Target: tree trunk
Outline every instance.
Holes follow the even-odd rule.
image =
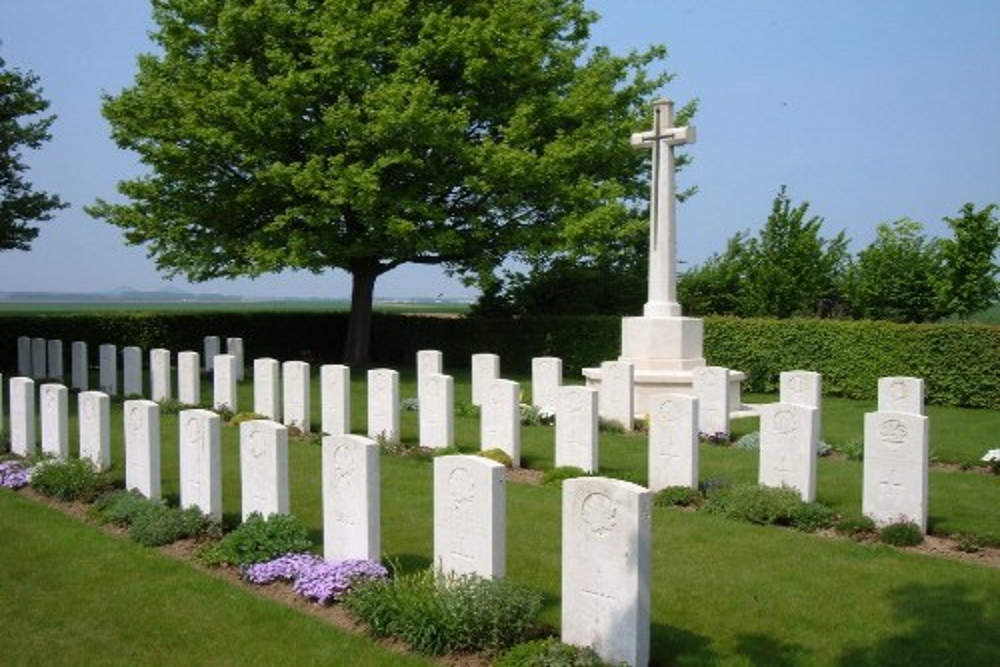
[[[373,308],[373,297],[375,282],[381,272],[377,262],[359,262],[352,266],[352,290],[351,307],[343,355],[344,364],[364,364],[369,361],[370,349],[371,324]]]

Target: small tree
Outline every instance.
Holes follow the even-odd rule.
[[[940,250],[944,265],[943,298],[946,312],[963,317],[968,317],[989,307],[1000,299],[1000,265],[997,261],[997,254],[1000,249],[1000,221],[995,214],[998,206],[991,204],[977,211],[972,203],[966,203],[960,211],[959,217],[944,219],[953,231],[953,238],[942,240]]]
[[[22,161],[21,148],[36,149],[51,138],[49,129],[56,116],[37,117],[50,106],[37,86],[38,77],[29,72],[24,73],[14,69],[8,69],[4,60],[0,57],[0,250],[30,250],[30,243],[38,236],[38,229],[27,223],[52,219],[53,212],[66,206],[57,196],[35,190],[23,177],[27,168]]]

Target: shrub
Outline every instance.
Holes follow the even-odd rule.
[[[733,446],[738,449],[751,450],[759,450],[760,444],[760,433],[755,431],[742,436],[733,443]]]
[[[730,434],[722,431],[710,433],[699,432],[699,442],[723,446],[730,444]]]
[[[550,409],[536,406],[526,403],[519,403],[520,419],[521,425],[531,425],[538,426],[542,425],[549,426],[555,424],[555,415]]]
[[[966,553],[976,553],[982,550],[986,544],[986,540],[977,535],[971,534],[962,534],[957,536],[955,546],[957,550]]]
[[[137,515],[147,510],[153,504],[163,504],[162,502],[152,501],[136,491],[129,491],[122,489],[117,489],[103,494],[96,500],[91,508],[91,513],[100,521],[125,527],[129,526]]]
[[[183,538],[194,537],[203,531],[207,523],[205,518],[197,508],[182,509],[151,501],[145,510],[136,514],[129,526],[129,538],[142,545],[153,547],[172,543]]]
[[[868,516],[859,515],[843,517],[835,523],[834,528],[838,533],[849,536],[853,539],[865,539],[877,536],[877,527],[874,521]]]
[[[548,486],[561,487],[563,480],[586,476],[591,474],[578,467],[572,466],[561,466],[550,469],[544,472],[541,479],[541,485]]]
[[[21,461],[13,460],[0,462],[0,487],[16,490],[26,486],[30,480],[30,473],[27,467]]]
[[[475,454],[502,464],[507,468],[511,468],[513,465],[512,457],[500,448],[493,448],[495,449],[484,450],[477,452]]]
[[[835,514],[832,509],[818,502],[801,502],[798,507],[794,510],[791,519],[791,524],[794,528],[806,532],[814,532],[818,530],[832,526],[835,518]]]
[[[862,461],[864,456],[864,445],[863,440],[857,439],[850,439],[834,447],[835,450],[843,454],[848,460],[855,461]]]
[[[762,525],[782,525],[791,526],[808,531],[827,525],[831,522],[833,515],[829,509],[817,503],[804,503],[797,491],[787,487],[770,487],[754,484],[740,484],[719,490],[709,495],[704,507],[704,511]]]
[[[299,595],[322,604],[329,604],[342,599],[357,585],[365,581],[386,579],[389,573],[381,564],[362,559],[351,559],[334,563],[312,554],[292,553],[267,562],[255,564],[246,567],[243,573],[244,578],[254,584],[263,585],[282,580],[292,582],[294,589]]]
[[[697,489],[684,486],[671,486],[662,489],[655,494],[653,503],[657,506],[664,507],[673,507],[677,506],[686,507],[699,504],[703,498],[701,492]]]
[[[228,424],[232,426],[237,426],[243,422],[255,420],[266,420],[270,417],[250,411],[243,411],[232,415],[232,416],[228,421]]]
[[[400,410],[404,412],[419,412],[419,399],[411,397],[403,399],[400,403]]]
[[[307,551],[313,546],[307,531],[297,518],[289,514],[273,514],[265,518],[259,513],[252,513],[243,523],[223,538],[217,545],[207,548],[201,559],[208,564],[226,564],[243,566],[272,560],[282,555]]]
[[[377,580],[363,583],[344,599],[344,606],[377,636],[391,636],[406,642],[412,649],[423,654],[436,655],[452,652],[497,652],[524,640],[533,627],[534,620],[542,605],[541,594],[507,579],[487,579],[473,575],[446,576],[427,569],[418,572],[399,576],[392,580]]]
[[[914,522],[903,519],[886,525],[880,529],[879,534],[880,540],[885,543],[893,546],[906,547],[918,545],[923,542],[924,537],[921,528]]]
[[[495,667],[610,667],[611,663],[605,663],[592,648],[564,644],[553,638],[548,638],[526,642],[515,646],[505,653],[494,663]]]
[[[158,403],[161,415],[165,415],[178,414],[180,411],[200,407],[195,405],[186,404],[175,398],[169,398],[158,401]]]
[[[43,494],[65,501],[75,501],[92,502],[103,492],[112,488],[113,484],[108,473],[98,471],[90,461],[83,459],[70,459],[66,460],[46,459],[35,465],[31,470],[31,486]]]
[[[620,421],[600,417],[598,424],[599,431],[602,432],[619,434],[627,432],[625,427]]]

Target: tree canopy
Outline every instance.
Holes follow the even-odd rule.
[[[469,0],[461,3],[439,0],[153,0],[157,53],[140,56],[134,85],[105,100],[103,108],[118,146],[137,152],[148,173],[118,184],[126,203],[97,202],[88,211],[123,229],[128,243],[145,245],[160,270],[197,281],[220,277],[255,276],[290,268],[321,272],[337,267],[353,274],[352,317],[345,358],[354,362],[366,358],[373,288],[378,276],[405,263],[438,264],[463,275],[487,276],[508,256],[543,254],[572,242],[579,252],[599,247],[643,216],[634,210],[648,186],[642,175],[649,156],[631,149],[627,137],[644,124],[652,96],[670,77],[650,70],[666,55],[662,46],[620,56],[589,44],[589,28],[597,18],[580,0]]]
[[[28,223],[49,220],[55,211],[66,206],[57,196],[35,190],[25,178],[27,167],[23,162],[22,149],[36,149],[51,138],[49,129],[56,116],[38,116],[48,109],[49,103],[42,96],[38,77],[31,73],[8,68],[4,60],[0,57],[0,250],[29,250],[31,242],[38,236],[38,228]]]

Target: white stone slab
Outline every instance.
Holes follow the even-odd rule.
[[[87,342],[75,341],[71,347],[71,387],[79,391],[85,391],[89,389],[89,363]]]
[[[268,420],[252,420],[240,423],[240,454],[242,517],[245,522],[251,513],[259,513],[266,518],[273,514],[289,514],[288,447],[288,430],[284,425]]]
[[[111,344],[103,344],[99,346],[99,380],[98,389],[102,392],[112,396],[118,394],[118,372],[117,349],[115,345]]]
[[[238,400],[236,374],[236,359],[231,355],[217,354],[214,358],[213,387],[213,408],[218,409],[227,409],[234,413],[238,412]]]
[[[38,380],[46,378],[48,370],[47,361],[47,341],[43,338],[32,338],[32,378]]]
[[[650,399],[648,476],[650,490],[657,491],[667,487],[698,487],[699,460],[698,399],[691,395],[666,393],[653,395]]]
[[[105,470],[111,467],[110,424],[110,398],[106,393],[98,391],[87,391],[78,394],[78,405],[79,439],[80,458],[91,461],[99,470]]]
[[[218,521],[222,519],[221,422],[220,418],[215,412],[201,409],[190,409],[179,412],[180,486],[180,503],[182,508],[196,507],[203,513]]]
[[[773,487],[789,487],[798,490],[803,501],[810,502],[816,499],[816,468],[819,421],[819,409],[801,405],[781,403],[760,404],[760,457],[758,481],[762,485]]]
[[[599,424],[598,415],[598,390],[581,386],[566,386],[558,389],[556,404],[555,441],[555,465],[559,467],[574,466],[588,472],[595,472],[599,466],[598,443]]]
[[[563,378],[563,366],[562,359],[555,357],[534,357],[532,361],[531,381],[532,393],[532,405],[554,414],[559,398],[559,393]]]
[[[214,370],[214,357],[221,353],[221,344],[219,336],[205,336],[203,342],[203,355],[204,371],[209,372]]]
[[[883,377],[878,380],[878,412],[905,412],[920,415],[924,415],[924,383],[923,379],[912,377]]]
[[[513,467],[520,467],[520,417],[519,398],[520,388],[518,383],[510,380],[497,379],[492,382],[484,394],[480,412],[481,422],[481,450],[501,449],[511,457]]]
[[[632,364],[621,361],[606,361],[601,364],[602,380],[599,391],[599,414],[602,419],[619,425],[626,430],[632,430],[634,417],[634,400],[633,396],[634,372]]]
[[[122,382],[123,393],[126,397],[143,396],[143,377],[142,350],[138,347],[131,346],[123,348],[122,353],[123,383]]]
[[[472,574],[487,578],[499,578],[505,576],[506,547],[506,508],[505,469],[502,464],[482,457],[466,455],[438,456],[434,461],[434,563],[439,572],[459,575]]]
[[[310,364],[300,361],[286,361],[282,366],[283,423],[289,427],[294,427],[305,433],[311,431],[311,403]]]
[[[478,353],[471,356],[471,400],[474,405],[481,406],[493,381],[499,379],[500,369],[500,359],[498,355],[487,353]]]
[[[705,366],[692,369],[692,386],[694,394],[698,399],[698,425],[700,433],[707,437],[723,434],[728,436],[730,429],[729,417],[731,408],[729,400],[729,369],[721,367]]]
[[[642,487],[625,481],[596,477],[568,479],[563,484],[561,638],[564,643],[593,648],[605,661],[645,667],[649,661],[650,622],[651,516],[652,492]]]
[[[135,490],[150,499],[159,499],[161,495],[161,453],[160,410],[158,403],[147,400],[126,400],[123,407],[126,489]]]
[[[201,365],[199,353],[192,351],[179,352],[177,357],[178,377],[178,399],[181,404],[189,406],[201,405]]]
[[[905,521],[916,522],[925,533],[927,529],[928,507],[929,420],[926,416],[907,412],[878,412],[865,414],[864,430],[863,513],[880,525]]]
[[[397,371],[389,369],[372,369],[367,372],[368,389],[367,423],[367,433],[368,437],[378,440],[382,439],[389,442],[396,442],[400,439],[399,375]]]
[[[443,353],[437,350],[421,350],[416,353],[417,375],[417,396],[419,409],[423,409],[423,395],[427,381],[433,375],[443,374]]]
[[[20,336],[17,340],[17,372],[19,377],[33,377],[32,369],[33,364],[32,355],[32,342],[30,337]]]
[[[35,454],[37,449],[36,436],[35,393],[35,382],[31,378],[23,377],[12,377],[9,382],[10,420],[9,433],[12,453],[21,456],[29,456]]]
[[[349,366],[334,364],[320,366],[321,417],[321,428],[323,433],[334,435],[342,435],[351,433],[351,372]]]
[[[424,379],[419,404],[419,440],[422,447],[437,449],[450,447],[455,444],[454,427],[454,379],[450,376],[442,374],[431,374]]]
[[[69,390],[62,384],[42,384],[39,393],[41,432],[41,448],[43,453],[62,459],[67,459],[69,455]]]
[[[327,561],[336,562],[351,559],[364,559],[377,562],[381,560],[380,543],[380,486],[379,447],[372,439],[357,435],[341,434],[324,436],[322,442],[322,465],[324,556]]]
[[[228,337],[226,344],[226,353],[236,357],[237,375],[237,381],[242,382],[245,378],[245,367],[244,342],[242,338],[238,337]]]
[[[821,408],[822,394],[822,375],[816,372],[801,370],[781,372],[779,378],[779,403],[803,405],[810,407]]]
[[[64,377],[63,350],[63,344],[61,340],[47,340],[48,371],[47,377],[54,380],[62,381]]]
[[[271,420],[282,422],[281,376],[281,365],[278,360],[271,358],[259,358],[254,360],[253,371],[254,412]]]
[[[150,396],[153,401],[165,401],[172,399],[172,356],[169,350],[161,348],[157,348],[150,351]]]

